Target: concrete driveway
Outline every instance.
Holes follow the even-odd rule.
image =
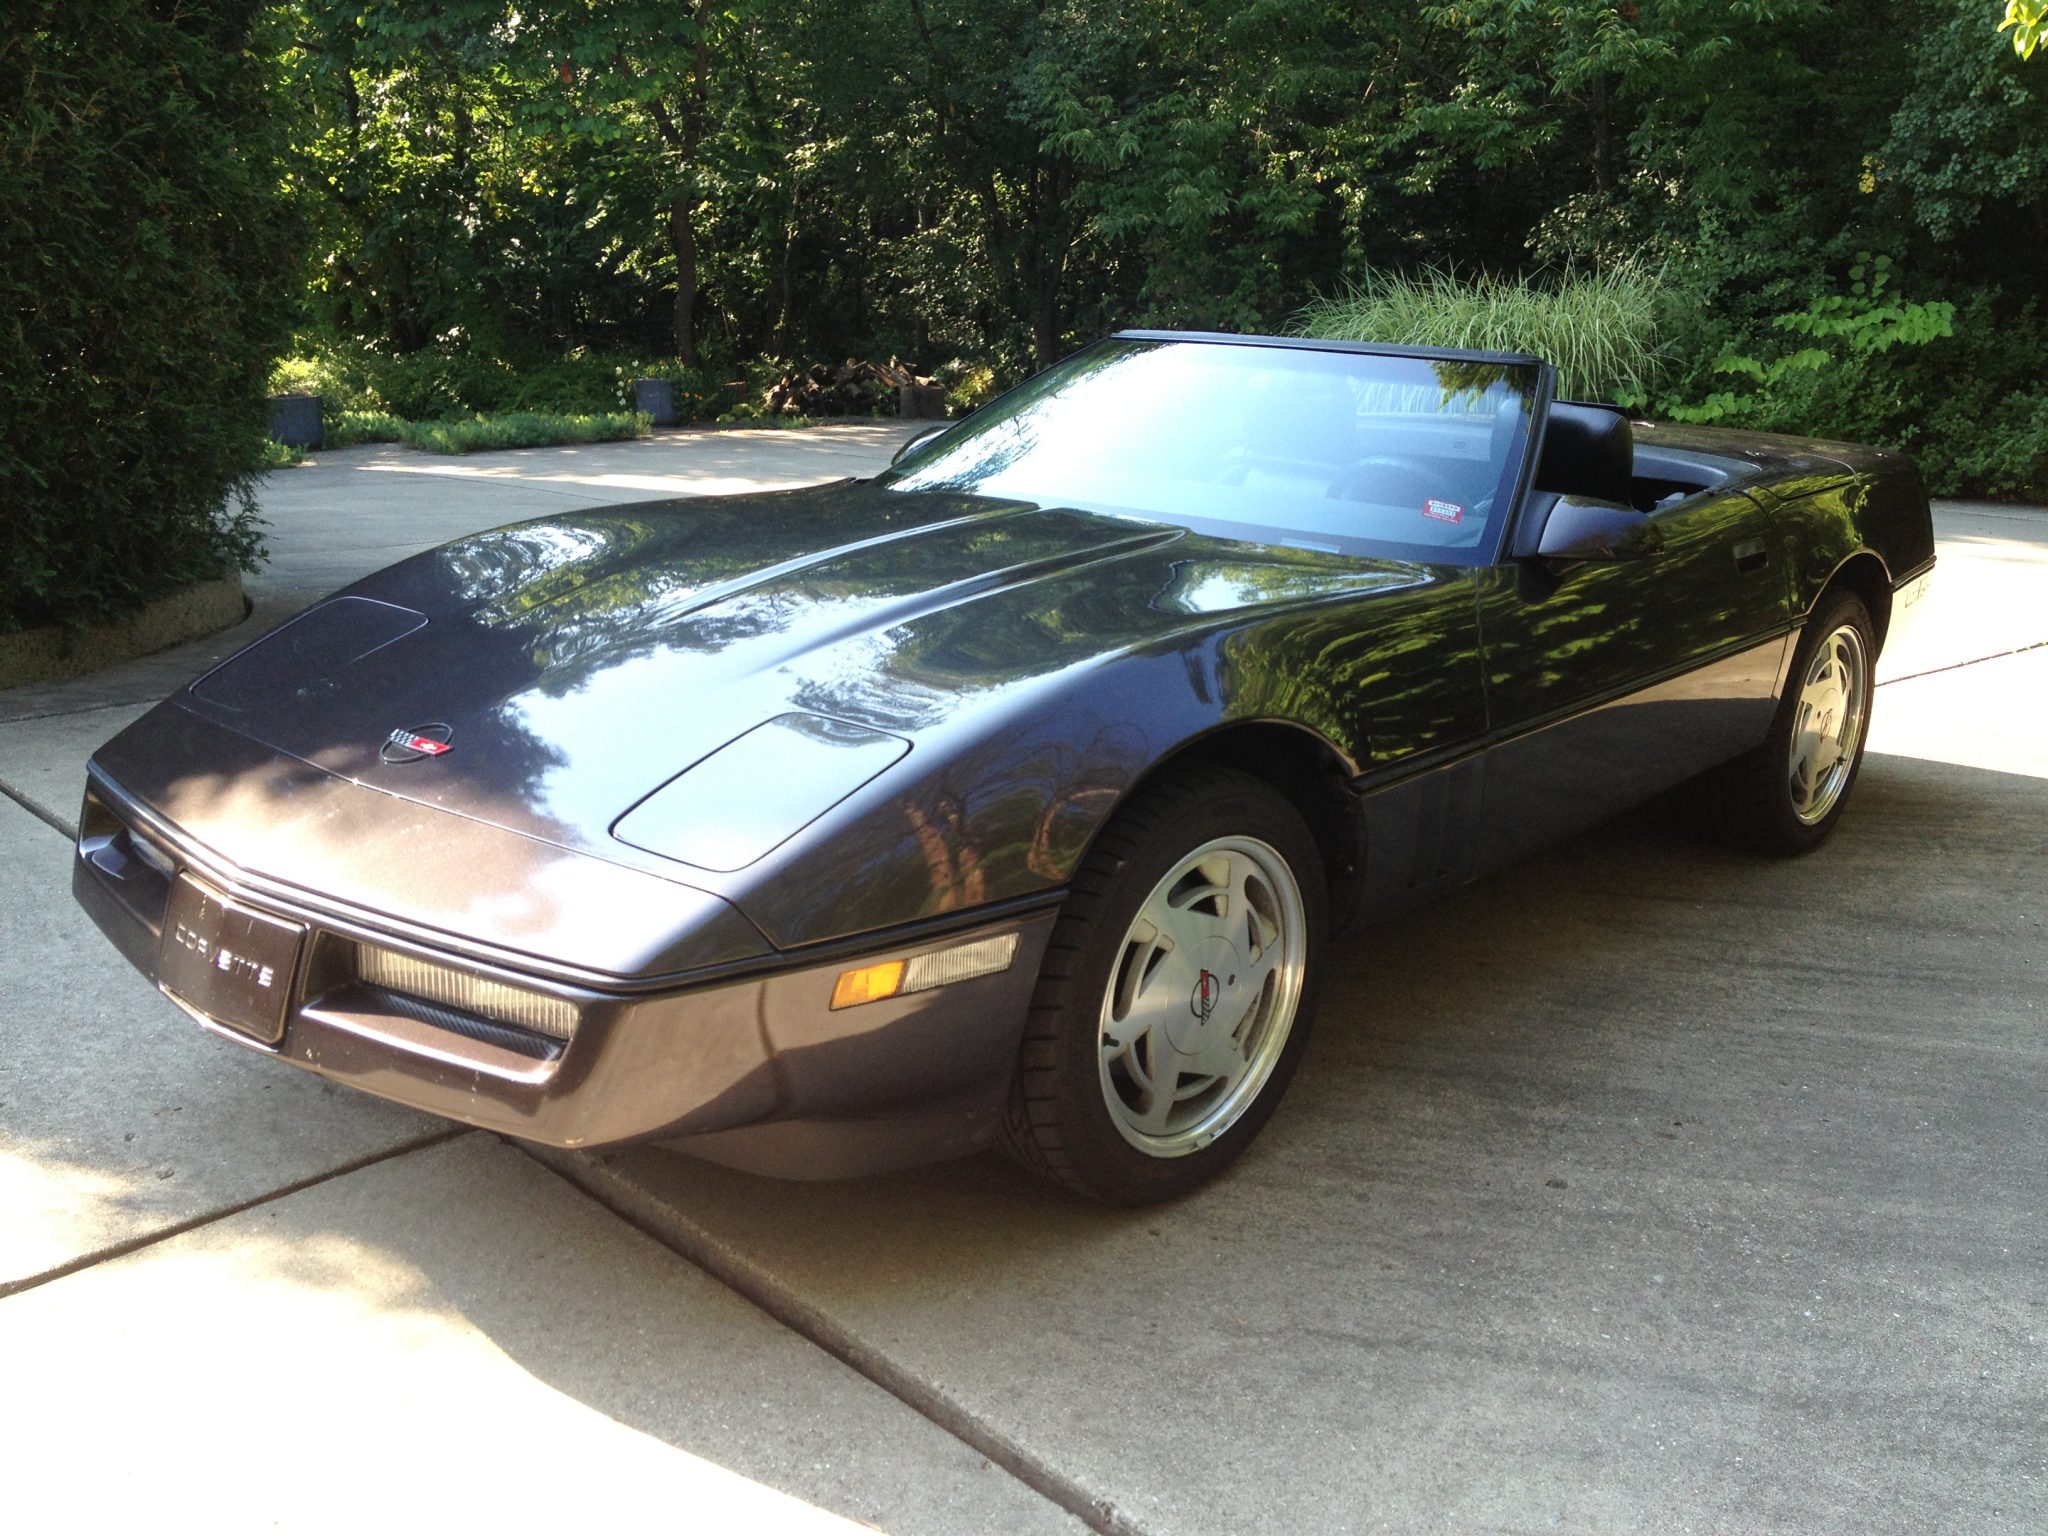
[[[340,1528],[441,1517],[517,1528],[636,1519],[694,1529],[1197,1533],[1412,1530],[2037,1532],[2048,1527],[2048,1002],[2048,513],[1957,504],[1939,509],[1942,566],[1920,630],[1887,653],[1858,802],[1826,850],[1786,864],[1689,843],[1648,813],[1606,827],[1362,936],[1337,958],[1315,1042],[1285,1108],[1232,1176],[1171,1210],[1116,1214],[1070,1204],[991,1159],[839,1186],[777,1185],[652,1150],[540,1156],[285,1071],[193,1028],[119,961],[65,894],[69,824],[88,751],[176,683],[332,587],[416,548],[549,508],[808,480],[877,466],[908,428],[851,425],[798,434],[685,432],[639,443],[438,460],[384,448],[324,454],[265,483],[273,559],[240,631],[74,683],[0,699],[0,1218],[0,1439],[23,1528],[113,1526],[202,1506],[216,1528]]]

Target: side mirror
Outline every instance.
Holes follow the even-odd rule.
[[[890,467],[894,467],[919,446],[926,443],[936,436],[948,430],[953,423],[947,422],[935,425],[920,432],[903,443],[891,457]]]
[[[1545,522],[1537,551],[1541,558],[1562,561],[1607,560],[1633,558],[1655,553],[1663,541],[1645,513],[1614,503],[1561,499],[1554,504]]]

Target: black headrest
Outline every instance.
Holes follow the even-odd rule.
[[[1621,502],[1630,500],[1633,453],[1632,433],[1627,417],[1614,409],[1558,401],[1550,406],[1534,488],[1576,498]]]

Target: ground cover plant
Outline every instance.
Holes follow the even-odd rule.
[[[586,415],[509,412],[490,416],[401,424],[399,440],[409,446],[436,453],[461,453],[551,445],[616,441],[643,435],[648,431],[648,418],[627,412]]]

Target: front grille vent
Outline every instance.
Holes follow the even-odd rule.
[[[470,1013],[445,1007],[416,997],[367,986],[335,993],[327,1006],[354,1012],[385,1013],[455,1034],[470,1040],[537,1061],[550,1062],[557,1060],[565,1049],[564,1042],[528,1030],[501,1025]]]

